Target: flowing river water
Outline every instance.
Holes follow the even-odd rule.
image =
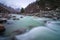
[[[11,34],[14,34],[14,31],[22,29],[23,28],[26,29],[27,32],[36,27],[38,27],[38,26],[40,27],[43,26],[46,27],[46,25],[49,26],[54,29],[55,28],[56,30],[59,30],[60,29],[60,27],[59,27],[60,25],[59,24],[60,24],[60,21],[58,21],[59,23],[58,23],[56,25],[54,24],[56,27],[53,27],[53,25],[50,25],[50,24],[46,23],[46,21],[56,22],[53,19],[50,19],[50,18],[44,18],[43,16],[42,18],[36,17],[35,16],[22,16],[23,18],[21,18],[21,15],[16,15],[16,14],[11,16],[16,16],[16,18],[18,18],[18,19],[15,19],[13,17],[11,19],[7,20],[7,23],[4,24],[5,27],[6,28],[5,35],[11,35]],[[8,39],[0,38],[1,40],[7,40]],[[59,28],[57,28],[58,26]],[[24,38],[22,40],[24,40]],[[58,33],[60,35],[60,34]],[[49,28],[49,27],[48,27]],[[51,29],[52,30],[52,29]],[[47,36],[47,35],[46,35]],[[8,40],[9,40],[9,39]]]

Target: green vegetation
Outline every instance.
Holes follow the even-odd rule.
[[[24,8],[21,8],[21,13],[24,13],[25,12]]]

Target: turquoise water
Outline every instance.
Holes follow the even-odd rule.
[[[44,26],[45,24],[44,20],[45,22],[45,20],[49,20],[49,21],[53,19],[45,18],[40,18],[32,16],[26,16],[22,18],[18,17],[20,19],[18,20],[12,20],[14,19],[7,20],[9,21],[5,24],[6,30],[5,34],[9,35],[10,34],[14,31],[18,30],[22,28],[26,28],[24,29],[29,30],[35,27],[40,26]]]
[[[57,21],[52,20],[54,19],[46,18],[43,17],[41,18],[34,16],[23,16],[23,18],[19,18],[22,16],[20,15],[16,15],[15,13],[14,17],[15,15],[17,19],[18,17],[18,20],[13,18],[13,17],[10,19],[6,21],[8,22],[4,24],[5,28],[6,28],[5,35],[14,35],[14,31],[24,28],[29,32],[27,32],[21,35],[18,35],[14,36],[18,39],[16,40],[60,40],[60,21],[57,20]],[[4,37],[0,38],[2,40],[3,39],[4,40],[4,38],[6,39],[9,40],[9,39],[10,38],[11,39],[10,37],[8,38],[5,38],[5,37],[3,38]],[[46,20],[47,22],[48,23],[45,22]],[[13,19],[14,19],[14,20],[13,21]]]
[[[16,35],[16,39],[19,40],[60,40],[60,21],[50,21],[46,23],[46,26],[39,26],[34,28],[28,32],[24,34],[20,35]]]

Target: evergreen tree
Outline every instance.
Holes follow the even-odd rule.
[[[21,13],[24,13],[25,12],[24,8],[21,8]]]

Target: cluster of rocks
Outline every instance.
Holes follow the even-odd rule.
[[[44,17],[56,19],[60,19],[60,12],[56,11],[58,10],[53,10],[51,11],[40,11],[36,16]]]
[[[2,24],[0,24],[0,34],[1,36],[4,35],[5,29],[4,25]]]
[[[30,4],[25,8],[25,12],[24,15],[31,15],[29,16],[33,15],[31,16],[35,15],[41,17],[45,17],[57,19],[60,19],[60,7],[54,6],[55,5],[50,5],[47,3],[46,2],[46,6],[41,6],[39,5],[35,2],[34,2]],[[48,5],[47,6],[47,4],[48,4]],[[44,7],[44,8],[43,9],[43,7]]]

